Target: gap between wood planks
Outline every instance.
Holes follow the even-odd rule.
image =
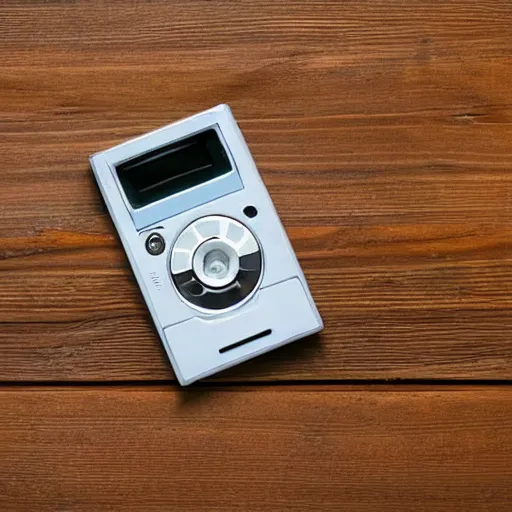
[[[413,392],[430,391],[470,391],[494,388],[512,389],[512,381],[502,379],[482,380],[404,380],[397,379],[393,380],[348,380],[286,381],[208,382],[199,382],[189,386],[183,387],[173,382],[166,384],[159,380],[145,381],[130,380],[122,381],[34,381],[0,382],[0,391],[14,391],[19,392],[21,388],[30,391],[42,391],[59,389],[64,391],[79,388],[140,390],[139,389],[162,391],[181,391],[186,392],[199,390],[220,391],[252,391],[277,388],[288,391],[318,391],[357,392],[374,391],[378,392],[393,391]]]

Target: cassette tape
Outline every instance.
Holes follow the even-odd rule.
[[[295,254],[241,132],[227,104],[210,109],[91,156],[91,166],[157,330],[180,383],[186,385],[278,347],[321,330],[323,324]]]

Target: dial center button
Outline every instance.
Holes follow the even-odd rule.
[[[215,288],[221,288],[229,285],[235,280],[240,268],[239,257],[236,251],[231,245],[220,239],[214,238],[206,241],[201,244],[194,253],[192,265],[194,272],[199,280],[207,286]]]

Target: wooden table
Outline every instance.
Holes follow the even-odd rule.
[[[0,14],[0,511],[49,511],[511,511],[512,496],[512,5],[509,0],[245,1],[44,1],[2,0]],[[326,326],[325,331],[184,390],[177,385],[89,169],[88,155],[224,101],[232,107],[301,262]]]

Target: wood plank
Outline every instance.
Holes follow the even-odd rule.
[[[388,388],[294,387],[272,387],[177,390],[161,388],[2,388],[0,394],[0,508],[4,511],[70,511],[113,510],[150,512],[163,510],[340,511],[507,511],[512,508],[512,390],[508,388],[399,388],[396,392]]]
[[[234,110],[302,264],[327,326],[324,334],[269,355],[220,376],[220,380],[413,378],[510,379],[512,375],[512,241],[512,174],[510,170],[512,134],[511,2],[504,0],[437,2],[430,1],[266,2],[205,2],[196,1],[78,2],[6,0],[0,6],[0,124],[1,181],[0,198],[0,380],[173,379],[172,375],[86,163],[89,154],[220,102],[228,102]]]

